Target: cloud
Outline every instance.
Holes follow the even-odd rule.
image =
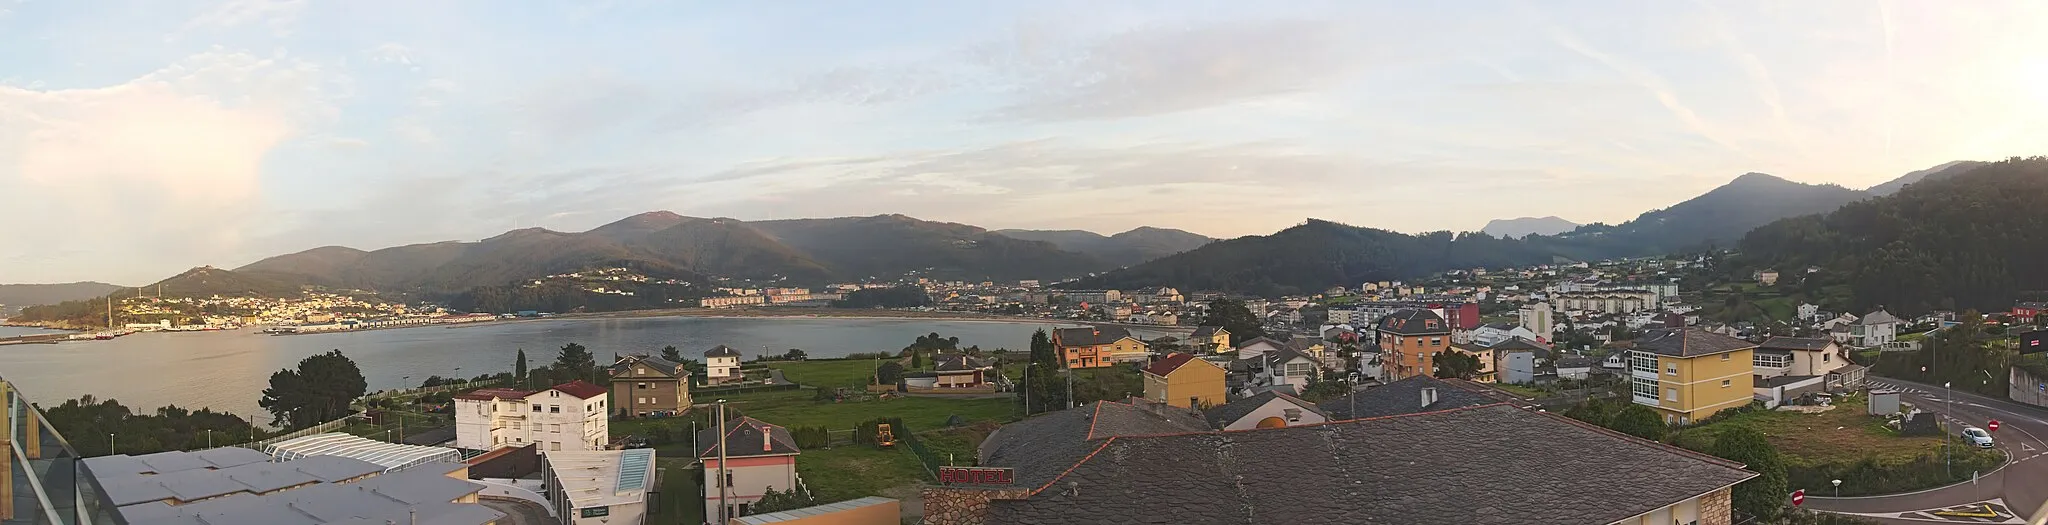
[[[413,66],[413,69],[417,69],[413,57],[413,50],[401,44],[387,42],[370,50],[369,54],[373,63],[394,64],[406,66]]]
[[[172,40],[177,40],[190,33],[233,28],[246,25],[259,24],[267,26],[280,36],[289,33],[290,28],[298,19],[308,6],[308,0],[228,0],[191,19],[168,37]]]
[[[209,253],[238,245],[242,226],[262,210],[263,160],[271,150],[299,134],[303,127],[332,113],[321,101],[322,71],[295,61],[216,51],[200,54],[121,84],[102,88],[42,90],[0,86],[0,131],[0,207],[20,211],[19,217],[41,217],[63,228],[21,228],[0,251],[89,248],[103,254],[101,275],[122,280],[144,280],[114,252],[166,261],[204,261]]]

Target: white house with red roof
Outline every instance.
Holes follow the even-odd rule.
[[[456,448],[488,450],[506,446],[522,447],[528,444],[539,444],[540,451],[581,450],[604,450],[609,441],[605,387],[579,380],[536,391],[502,388],[486,388],[453,396],[456,421]]]

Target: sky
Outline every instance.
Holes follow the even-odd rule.
[[[2048,2],[1814,1],[1122,2],[1042,1],[822,2],[231,0],[221,2],[0,0],[0,282],[104,281],[140,286],[197,265],[239,266],[263,257],[333,244],[364,248],[482,238],[525,226],[577,232],[644,211],[750,219],[898,214],[992,228],[1087,229],[1107,234],[1149,224],[1223,237],[1271,233],[1311,217],[1399,231],[1476,230],[1493,218],[1556,215],[1578,222],[1619,222],[1700,194],[1749,171],[1861,189],[1944,161],[2048,154]]]

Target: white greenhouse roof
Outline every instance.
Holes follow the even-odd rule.
[[[462,461],[461,452],[452,448],[398,444],[384,442],[343,433],[323,433],[279,442],[266,446],[265,451],[276,461],[286,461],[315,456],[336,456],[364,461],[384,467],[386,472],[400,470],[421,464],[438,462],[457,463]]]

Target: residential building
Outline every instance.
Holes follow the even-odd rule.
[[[1599,360],[1590,357],[1580,356],[1571,356],[1557,359],[1554,364],[1554,368],[1557,378],[1561,380],[1577,380],[1581,381],[1589,379],[1596,369],[1601,368]]]
[[[1200,326],[1189,336],[1187,344],[1191,349],[1198,349],[1218,354],[1229,352],[1233,350],[1230,340],[1231,335],[1229,331],[1219,326]]]
[[[1548,302],[1538,302],[1525,305],[1518,309],[1519,321],[1520,326],[1547,340],[1555,335],[1555,326],[1553,322],[1554,313]]]
[[[1410,308],[1398,310],[1380,319],[1374,324],[1375,341],[1380,349],[1380,357],[1385,379],[1397,380],[1417,375],[1430,375],[1434,373],[1434,355],[1449,348],[1452,328],[1440,315],[1431,310]]]
[[[1754,375],[1760,378],[1771,378],[1783,376],[1803,377],[1824,375],[1850,364],[1840,346],[1833,339],[1821,338],[1773,337],[1758,345],[1754,353]]]
[[[1774,286],[1777,282],[1779,278],[1779,273],[1772,269],[1765,269],[1755,273],[1754,278],[1757,283],[1763,286]]]
[[[1141,289],[1131,295],[1132,301],[1141,304],[1176,304],[1184,302],[1184,297],[1177,289],[1170,287],[1158,287]]]
[[[933,357],[936,379],[935,388],[992,388],[994,384],[994,366],[986,361],[964,354],[941,354]]]
[[[1816,319],[1820,313],[1818,305],[1807,303],[1802,303],[1797,307],[1796,314],[1798,319],[1802,321],[1812,321]]]
[[[706,297],[699,300],[699,306],[705,308],[728,308],[740,306],[757,305],[764,304],[768,301],[766,297],[759,295],[743,295],[735,296]]]
[[[505,388],[487,388],[453,396],[456,420],[456,448],[488,450],[504,446],[524,446],[529,443],[538,444],[541,451],[578,450],[601,450],[609,444],[606,389],[580,379],[538,391],[528,391]]]
[[[1203,415],[1210,427],[1219,430],[1242,430],[1256,428],[1276,428],[1323,423],[1329,421],[1329,416],[1313,404],[1294,396],[1276,392],[1266,392],[1236,400],[1204,411]]]
[[[1060,293],[1072,304],[1078,305],[1084,303],[1092,305],[1117,302],[1122,300],[1122,293],[1117,290],[1069,290]]]
[[[1518,336],[1486,347],[1494,352],[1498,381],[1511,384],[1530,384],[1546,382],[1557,378],[1558,373],[1551,363],[1554,351],[1550,345]]]
[[[2014,305],[2009,314],[2020,323],[2031,323],[2036,317],[2048,312],[2048,302],[2019,302]]]
[[[648,447],[623,450],[571,451],[547,452],[542,455],[542,478],[545,482],[545,495],[556,511],[558,522],[564,525],[644,524],[648,515],[649,491],[654,486],[655,450]]]
[[[1143,362],[1149,359],[1149,352],[1146,344],[1132,335],[1124,327],[1101,327],[1058,329],[1053,332],[1052,341],[1055,347],[1064,358],[1068,368],[1096,368],[1112,366],[1117,363]]]
[[[699,485],[703,492],[705,516],[716,524],[718,516],[735,517],[749,515],[749,506],[760,499],[769,490],[783,491],[802,486],[801,478],[797,475],[796,462],[801,452],[786,428],[749,417],[743,417],[725,422],[724,459],[721,464],[719,428],[701,430],[696,436],[704,478]],[[725,512],[719,511],[722,501]]]
[[[722,344],[705,351],[706,385],[716,385],[744,381],[744,376],[740,369],[741,354],[737,350]]]
[[[692,403],[689,391],[690,373],[683,364],[648,355],[622,355],[609,369],[611,398],[614,402],[612,414],[622,417],[664,416],[679,413],[688,409]]]
[[[1497,323],[1482,326],[1477,329],[1468,332],[1472,343],[1483,346],[1492,346],[1511,339],[1518,338],[1527,339],[1533,341],[1548,341],[1553,334],[1537,332],[1517,324]]]
[[[1636,340],[1630,359],[1632,401],[1656,409],[1668,424],[1690,424],[1726,409],[1746,405],[1752,398],[1754,351],[1757,345],[1744,340],[1695,328],[1652,329]]]
[[[1469,380],[1481,383],[1493,383],[1498,381],[1497,373],[1498,355],[1493,348],[1471,344],[1463,344],[1453,343],[1446,351],[1472,356],[1478,361],[1479,368]]]
[[[1179,413],[1106,402],[1089,409],[1066,410],[1006,425],[983,441],[979,465],[1011,469],[1012,483],[998,486],[946,486],[924,489],[926,522],[965,525],[1012,523],[1213,523],[1222,515],[1244,523],[1695,523],[1732,524],[1731,487],[1756,476],[1736,463],[1629,436],[1551,414],[1492,404],[1302,426],[1227,431],[1191,430]]]
[[[1879,309],[1864,316],[1850,326],[1850,333],[1855,345],[1862,348],[1867,348],[1881,346],[1896,339],[1896,332],[1900,321],[1882,308]]]
[[[1171,353],[1142,370],[1145,399],[1177,407],[1198,409],[1224,404],[1227,399],[1227,370],[1210,362],[1185,353]]]
[[[1235,355],[1241,360],[1256,360],[1261,359],[1263,355],[1288,348],[1288,344],[1268,336],[1262,336],[1240,342],[1235,349]]]
[[[1607,291],[1567,292],[1558,293],[1552,298],[1559,308],[1567,310],[1580,310],[1611,314],[1625,314],[1658,308],[1654,294],[1646,291],[1634,290],[1609,290]]]
[[[1306,389],[1308,385],[1318,377],[1320,361],[1312,356],[1292,348],[1284,348],[1276,352],[1262,354],[1264,375],[1261,380],[1254,383],[1260,386],[1288,386],[1297,395]]]

